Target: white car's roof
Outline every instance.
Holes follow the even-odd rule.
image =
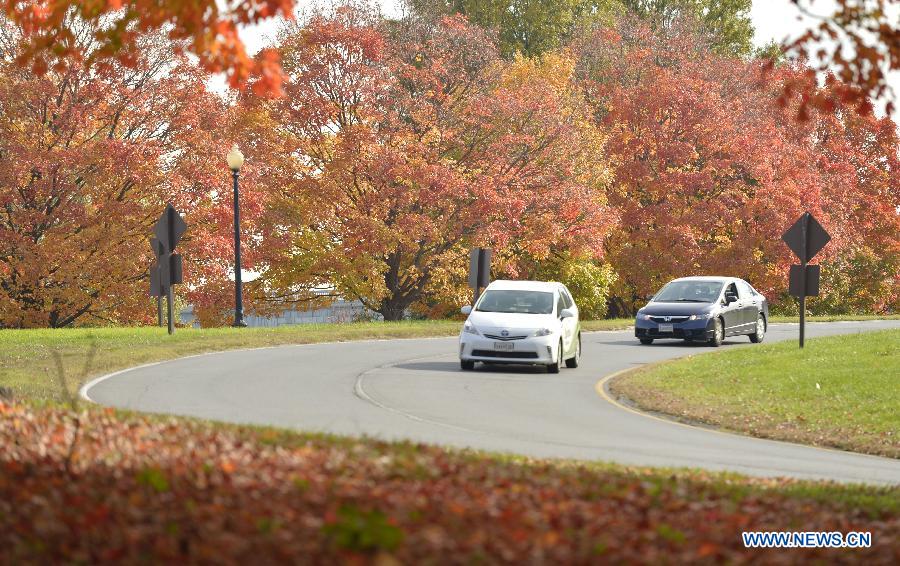
[[[693,276],[689,277],[686,277],[674,279],[673,281],[692,281],[715,282],[720,282],[722,283],[736,280],[737,278],[732,277],[720,276]]]
[[[497,280],[490,283],[486,289],[487,290],[526,290],[552,292],[559,288],[560,284],[556,282],[534,281]]]

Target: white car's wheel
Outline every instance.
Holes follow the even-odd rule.
[[[562,341],[560,341],[558,347],[558,352],[555,363],[548,364],[547,369],[548,373],[558,374],[561,370],[563,363],[564,354]]]
[[[579,334],[577,338],[576,345],[576,350],[575,355],[571,358],[565,360],[566,366],[568,368],[577,368],[579,364],[580,360],[581,352],[581,335]]]

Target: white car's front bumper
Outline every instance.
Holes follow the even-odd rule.
[[[556,361],[560,337],[555,334],[539,337],[534,336],[516,340],[502,341],[464,332],[460,335],[460,359],[464,361],[474,361],[531,364],[550,364]],[[501,349],[510,347],[512,345],[511,351]]]

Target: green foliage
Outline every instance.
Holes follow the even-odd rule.
[[[607,303],[612,285],[618,278],[610,265],[586,258],[574,258],[565,254],[559,258],[549,259],[538,263],[541,266],[535,277],[544,280],[554,280],[565,284],[572,294],[580,310],[581,320],[601,319],[607,315]]]
[[[772,60],[775,65],[779,65],[785,61],[785,56],[781,46],[776,40],[771,40],[763,46],[754,49],[752,58],[757,59]]]
[[[597,22],[608,23],[617,15],[623,13],[622,4],[617,0],[411,0],[412,7],[419,13],[432,16],[449,13],[461,13],[471,21],[484,28],[498,31],[500,52],[508,58],[520,53],[526,56],[536,56],[561,46],[581,27]]]
[[[391,523],[384,513],[378,510],[362,511],[353,506],[347,505],[338,510],[336,521],[325,524],[322,531],[335,542],[336,546],[349,550],[363,552],[382,550],[390,551],[396,549],[403,540],[403,532],[397,527]]]
[[[651,23],[656,28],[665,28],[686,17],[696,19],[701,32],[709,36],[711,45],[716,52],[722,55],[747,57],[752,54],[754,30],[750,14],[752,0],[622,0],[628,10]]]
[[[900,271],[900,254],[884,252],[880,255],[867,248],[852,251],[823,263],[821,269],[820,296],[807,300],[808,310],[813,314],[836,314],[896,312],[900,309],[900,280],[897,275]]]
[[[158,467],[149,467],[140,471],[137,476],[137,482],[141,485],[148,486],[158,493],[163,493],[169,491],[169,484],[163,472]]]

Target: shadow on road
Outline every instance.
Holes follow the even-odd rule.
[[[643,348],[668,347],[689,348],[708,348],[713,351],[715,348],[709,348],[705,342],[688,342],[678,339],[664,339],[656,341],[650,345],[645,345],[641,344],[636,340],[620,340],[595,342],[595,344],[610,345],[616,345],[631,346]],[[722,347],[740,344],[736,339],[741,337],[732,337],[723,342]]]
[[[510,373],[545,373],[546,369],[541,366],[528,365],[504,364],[491,364],[477,363],[475,372]],[[456,372],[463,372],[460,368],[459,362],[409,362],[411,363],[396,364],[396,368],[417,371]]]

